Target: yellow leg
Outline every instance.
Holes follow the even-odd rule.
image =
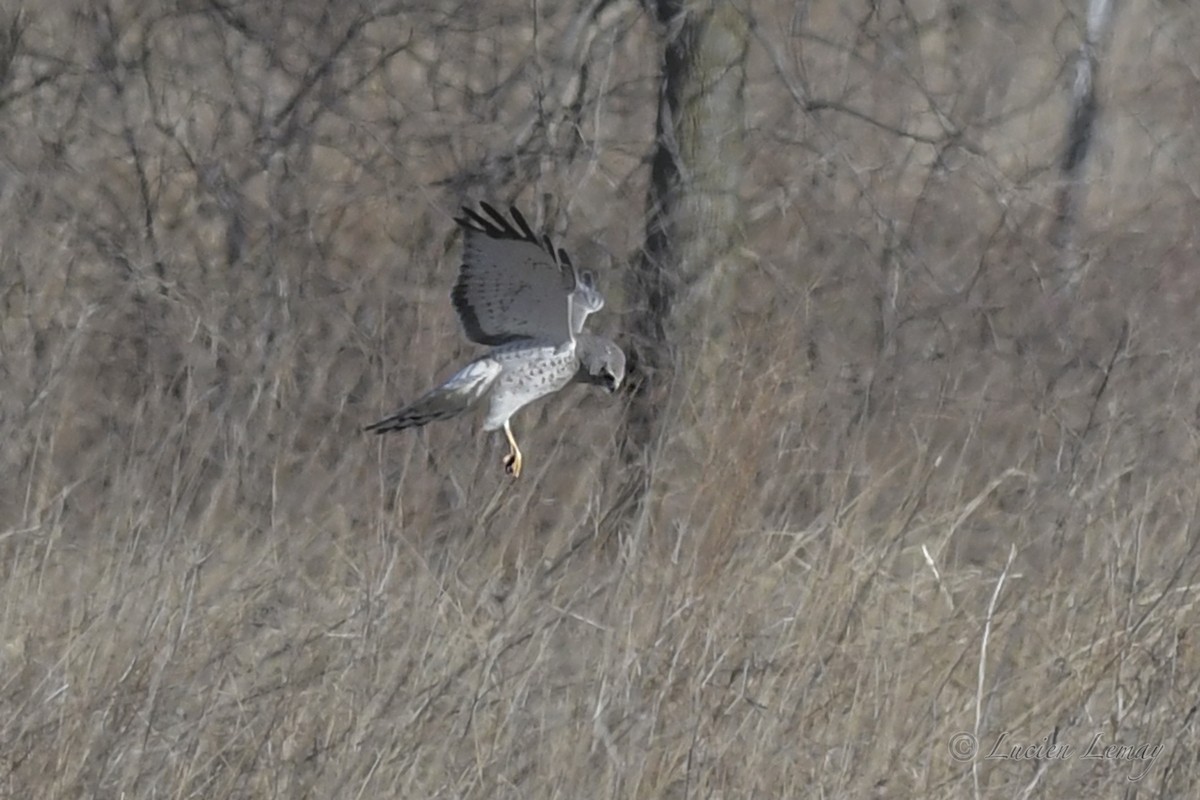
[[[504,458],[504,465],[506,473],[514,478],[519,477],[522,466],[522,455],[511,429],[509,422],[507,420],[504,424],[504,431],[508,442],[510,446],[510,451]]]

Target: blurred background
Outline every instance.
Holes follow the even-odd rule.
[[[932,797],[1191,796],[1200,777],[1196,713],[1200,395],[1197,244],[1200,239],[1200,8],[1171,0],[1028,2],[502,0],[50,2],[0,7],[0,797]],[[609,303],[588,327],[617,339],[635,357],[629,391],[617,397],[574,386],[515,417],[526,470],[516,483],[502,474],[502,444],[467,418],[377,440],[361,432],[480,351],[463,338],[448,298],[459,262],[458,208],[481,201],[515,206],[598,276]],[[960,730],[982,747],[1042,742],[1160,746],[1154,757],[1015,761],[951,752]]]

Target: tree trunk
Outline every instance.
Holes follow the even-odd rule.
[[[1076,73],[1072,90],[1071,111],[1060,166],[1062,178],[1050,234],[1050,241],[1062,251],[1058,289],[1072,290],[1079,277],[1079,255],[1073,246],[1077,212],[1082,204],[1086,187],[1084,169],[1087,155],[1092,143],[1099,106],[1096,83],[1101,51],[1110,26],[1113,0],[1089,0],[1085,34],[1076,61]]]
[[[624,500],[640,501],[648,486],[656,450],[669,419],[685,427],[694,423],[676,414],[680,398],[688,396],[688,408],[703,408],[698,396],[718,384],[727,335],[736,266],[734,256],[740,234],[739,189],[744,164],[746,58],[749,30],[743,13],[729,0],[659,0],[654,7],[664,30],[664,59],[649,199],[645,251],[633,270],[629,295],[634,311],[631,353],[632,398],[623,430],[622,455],[630,473]],[[693,432],[704,438],[704,430],[698,425]]]

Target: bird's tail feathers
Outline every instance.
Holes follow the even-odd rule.
[[[400,411],[364,428],[365,431],[381,434],[425,425],[430,422],[452,418],[468,410],[482,398],[494,382],[501,369],[498,362],[486,357],[469,363],[453,376],[437,388],[431,390]]]

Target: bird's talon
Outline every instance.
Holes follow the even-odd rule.
[[[516,455],[511,453],[506,455],[503,462],[506,474],[514,478],[519,477],[521,468],[521,462]]]

